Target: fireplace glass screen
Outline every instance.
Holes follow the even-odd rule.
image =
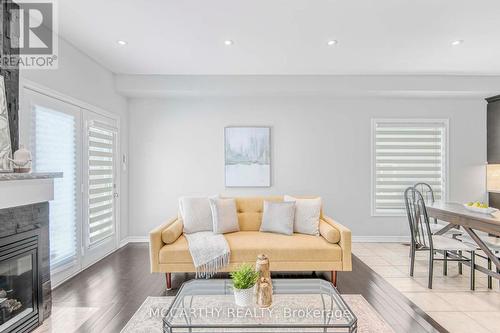
[[[34,283],[35,279],[33,266],[35,257],[34,251],[29,251],[0,261],[0,332],[8,332],[21,321],[32,315],[36,310],[34,292],[35,288]]]

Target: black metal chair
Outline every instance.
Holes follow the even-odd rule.
[[[488,234],[484,233],[478,233],[478,236],[491,251],[500,259],[500,238],[492,236],[488,236]],[[482,254],[481,250],[476,244],[474,240],[467,234],[459,237],[458,239],[472,246],[476,246],[476,251],[481,251],[478,253],[476,253],[476,256],[481,258],[487,260],[487,269],[492,271],[492,260],[488,257]],[[492,289],[492,277],[488,275],[487,281],[488,289]],[[495,272],[500,273],[500,269],[497,268]],[[498,282],[500,288],[500,279]]]
[[[433,204],[435,203],[435,196],[433,188],[429,184],[424,182],[419,182],[421,183],[416,183],[413,187],[422,194],[422,196],[426,205]],[[431,233],[435,234],[445,227],[445,225],[438,222],[437,218],[432,218],[433,222],[430,225]],[[454,238],[456,238],[463,235],[462,231],[458,228],[453,228],[447,231],[446,231],[445,235]],[[447,257],[445,255],[443,265],[443,275],[447,275]],[[458,262],[459,274],[462,274],[462,264]],[[457,255],[463,255],[460,250]]]
[[[434,192],[432,188],[429,184],[422,182],[418,183],[416,183],[413,187],[418,191],[420,192],[426,204],[431,204],[435,203],[435,197]]]
[[[433,270],[434,261],[445,261],[470,262],[471,271],[470,278],[470,289],[475,290],[475,247],[452,238],[432,234],[424,198],[420,192],[413,187],[408,187],[404,194],[405,204],[409,223],[411,240],[410,249],[410,276],[414,275],[415,257],[417,251],[429,251],[429,271],[428,288],[432,290]],[[470,252],[470,259],[461,255],[462,251]],[[443,253],[443,258],[436,258],[437,251]]]

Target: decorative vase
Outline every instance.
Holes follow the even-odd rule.
[[[30,173],[32,169],[32,155],[30,151],[26,149],[25,149],[23,145],[21,145],[19,149],[14,153],[13,158],[14,159],[10,159],[13,165],[14,172],[19,173]]]
[[[252,288],[244,289],[235,289],[234,287],[234,293],[235,301],[236,305],[241,306],[251,306],[253,303],[254,290],[254,286],[250,287]]]
[[[271,306],[272,302],[272,287],[269,279],[262,277],[259,282],[258,284],[257,305],[262,308],[266,308]]]
[[[272,284],[270,268],[270,263],[268,257],[264,254],[260,254],[257,256],[256,267],[255,271],[259,272],[259,282],[261,278],[265,278],[271,287],[272,290]],[[260,285],[259,283],[257,285],[256,292],[258,295],[259,291]]]

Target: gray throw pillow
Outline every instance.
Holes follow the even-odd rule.
[[[295,207],[295,202],[274,202],[264,201],[263,214],[261,226],[259,231],[266,232],[270,232],[283,234],[288,235],[293,235],[293,230]]]
[[[216,198],[209,198],[210,206],[212,214],[213,220],[213,232],[219,234],[229,233],[234,232],[240,231],[238,220],[236,205],[235,199],[228,198],[228,199]]]

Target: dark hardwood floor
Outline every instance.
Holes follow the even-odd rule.
[[[193,274],[173,274],[172,279],[173,290],[165,292],[165,276],[161,274],[149,274],[149,267],[148,244],[135,243],[127,245],[69,280],[55,289],[53,293],[53,306],[67,306],[98,307],[99,311],[82,325],[77,332],[119,332],[143,302],[148,296],[175,295],[177,289],[185,280],[193,278]],[[338,288],[342,294],[361,294],[378,311],[397,333],[402,332],[418,333],[423,332],[447,332],[421,310],[374,272],[359,259],[353,256],[353,272],[341,272],[338,276]],[[289,275],[279,274],[276,278],[284,276],[293,278],[298,277],[312,277],[311,273]]]

